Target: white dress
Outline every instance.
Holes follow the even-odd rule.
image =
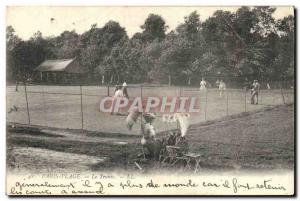
[[[206,81],[203,81],[203,79],[200,83],[200,90],[205,90],[206,88]]]
[[[115,107],[115,102],[117,98],[125,97],[123,95],[123,90],[122,89],[118,89],[115,93],[112,99],[111,114],[116,111],[114,111],[115,109],[114,110]]]
[[[122,89],[118,89],[115,93],[114,98],[117,97],[123,97],[124,95],[123,94],[123,90]]]
[[[221,98],[223,96],[223,92],[226,90],[226,86],[224,82],[220,82],[219,86],[219,90],[220,94],[219,94]]]
[[[220,82],[219,86],[219,90],[225,90],[226,88],[226,86],[224,82]]]

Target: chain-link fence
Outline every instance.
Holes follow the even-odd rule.
[[[126,114],[120,115],[112,115],[105,113],[99,111],[99,104],[101,99],[108,96],[114,96],[114,86],[61,86],[39,85],[19,85],[17,92],[15,86],[7,86],[7,121],[17,123],[51,127],[74,129],[82,129],[112,133],[123,133],[140,134],[140,124],[135,125],[130,132],[125,125]],[[260,89],[258,97],[258,104],[253,105],[250,101],[251,97],[250,90],[242,89],[227,89],[221,94],[219,90],[215,88],[211,88],[201,91],[197,88],[193,87],[139,86],[128,86],[128,92],[130,99],[137,97],[147,97],[152,96],[156,97],[160,96],[179,97],[185,96],[198,98],[200,105],[200,112],[191,116],[190,120],[192,124],[215,119],[243,112],[248,112],[260,109],[268,106],[292,103],[294,102],[294,89],[290,87],[282,88],[283,85],[278,84],[278,88],[274,89]],[[154,126],[158,132],[177,127],[176,125],[167,123],[162,121],[162,117],[159,114],[154,122]]]

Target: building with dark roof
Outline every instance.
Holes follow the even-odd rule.
[[[74,59],[66,59],[50,60],[46,60],[43,62],[36,68],[34,70],[36,73],[36,80],[43,82],[62,83],[76,83],[82,79],[88,72],[88,70],[80,64],[76,58],[72,58]]]

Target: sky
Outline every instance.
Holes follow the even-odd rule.
[[[82,33],[90,29],[91,25],[96,23],[98,27],[102,27],[107,21],[112,20],[119,22],[121,26],[125,28],[129,37],[131,37],[134,33],[142,31],[140,27],[150,13],[158,14],[164,18],[169,27],[167,31],[174,30],[179,24],[184,22],[184,16],[188,16],[192,12],[196,10],[200,15],[200,20],[203,21],[212,15],[217,10],[225,10],[233,12],[239,8],[237,7],[161,7],[125,7],[74,7],[70,6],[66,7],[42,6],[16,6],[12,7],[7,7],[6,14],[6,25],[12,25],[18,36],[25,40],[29,39],[35,32],[40,31],[43,36],[56,36],[66,30],[74,30],[78,33]],[[282,18],[289,15],[293,15],[293,7],[277,7],[274,16],[277,19]]]

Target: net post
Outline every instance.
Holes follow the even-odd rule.
[[[47,113],[45,99],[45,90],[43,85],[42,95],[43,99],[43,107],[44,113],[45,123],[48,128],[47,116]]]
[[[81,105],[81,128],[83,131],[83,106],[82,93],[82,85],[80,85],[80,97],[81,103],[80,101]]]
[[[143,90],[141,85],[140,90],[140,95],[142,106],[141,119],[141,123],[140,127],[141,125],[141,131],[143,127],[143,99],[142,101],[143,97]]]
[[[182,87],[180,85],[179,87],[179,97],[181,97],[182,91]],[[179,123],[176,119],[176,129],[179,129]]]
[[[263,99],[262,90],[259,90],[260,96],[261,102],[260,100],[261,104],[263,103]]]
[[[248,111],[247,110],[246,106],[247,100],[247,90],[245,87],[244,94],[244,112]]]
[[[208,93],[208,89],[205,89],[205,120],[207,120],[207,99]]]
[[[31,124],[30,116],[29,107],[27,93],[26,81],[24,79],[24,86],[25,92],[26,104],[27,110],[28,122],[30,126]]]
[[[228,103],[229,105],[228,100],[229,102],[228,98],[229,100],[228,94],[228,90],[226,90],[226,116],[228,116]]]
[[[283,102],[283,104],[286,104],[285,99],[282,88],[282,83],[280,81],[280,90]]]

